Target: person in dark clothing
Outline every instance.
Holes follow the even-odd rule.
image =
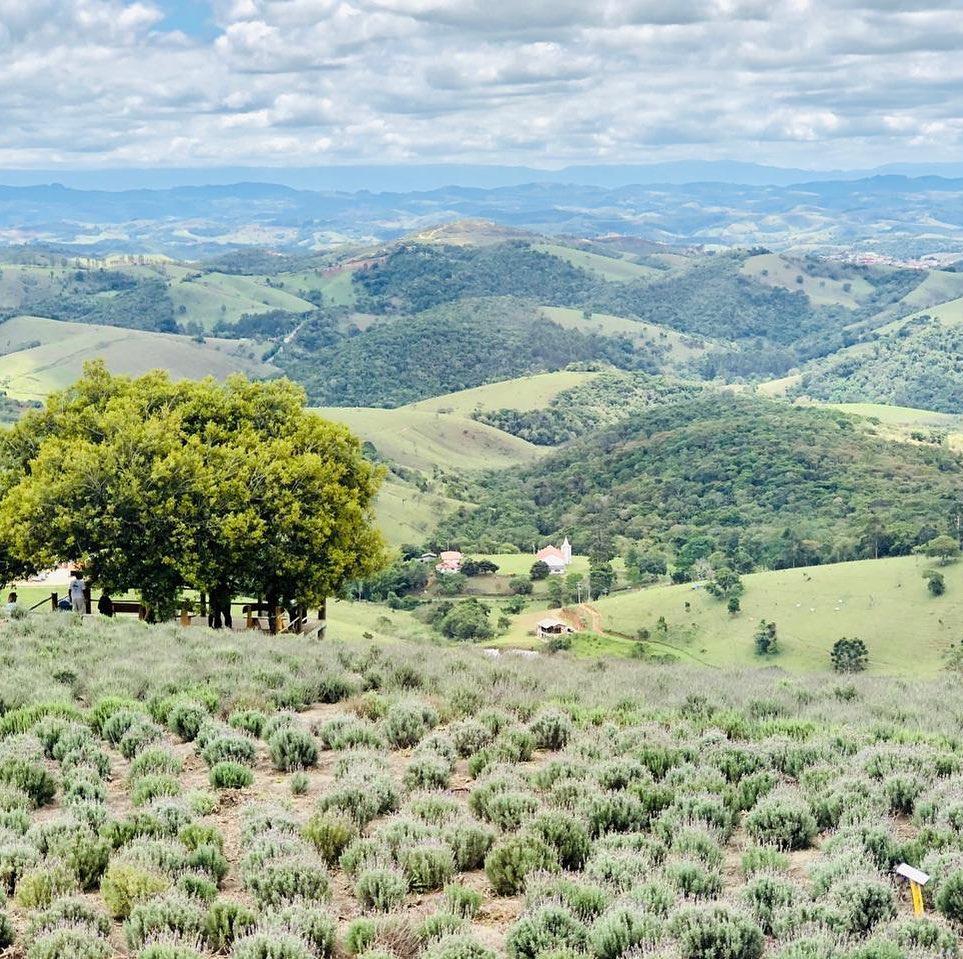
[[[225,628],[232,629],[233,625],[231,611],[231,594],[230,587],[224,584],[213,587],[210,594],[210,610],[208,619],[209,627],[215,629]]]
[[[98,612],[102,615],[108,617],[114,617],[114,606],[111,598],[105,590],[99,598],[97,606]]]

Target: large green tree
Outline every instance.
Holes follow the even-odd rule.
[[[372,504],[381,475],[362,455],[360,443],[345,429],[306,411],[303,391],[286,380],[254,384],[239,376],[226,381],[174,382],[158,371],[136,379],[112,376],[102,364],[90,364],[74,386],[50,397],[44,409],[26,417],[0,441],[0,535],[6,548],[8,573],[68,560],[82,562],[92,578],[111,590],[139,589],[155,618],[169,616],[182,586],[229,594],[243,592],[264,597],[271,605],[313,605],[339,590],[346,581],[371,575],[383,565],[385,547],[373,524]]]

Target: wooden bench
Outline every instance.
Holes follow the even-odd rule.
[[[144,619],[146,615],[146,610],[139,601],[113,600],[113,606],[114,614],[137,614],[139,618]]]

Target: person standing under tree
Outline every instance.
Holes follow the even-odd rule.
[[[114,608],[112,600],[107,591],[103,591],[98,601],[97,607],[100,614],[107,617],[114,617]]]
[[[229,586],[225,584],[218,584],[210,590],[210,611],[208,619],[209,628],[217,629],[226,628],[230,630],[233,626],[231,610],[231,591]]]
[[[86,612],[86,584],[80,571],[74,569],[68,589],[71,605],[73,611],[82,615]]]

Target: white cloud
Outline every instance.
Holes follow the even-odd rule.
[[[218,36],[207,42],[164,28],[164,0],[0,0],[0,165],[17,166],[358,161],[437,160],[547,164],[725,156],[816,166],[867,164],[909,158],[957,159],[963,140],[963,0],[413,0],[212,0]]]

